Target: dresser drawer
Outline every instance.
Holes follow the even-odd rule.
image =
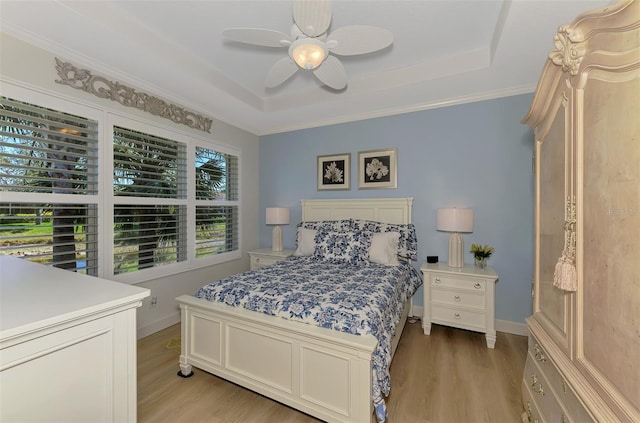
[[[433,303],[439,303],[446,304],[458,307],[459,306],[467,308],[474,308],[483,311],[485,310],[486,298],[484,294],[479,292],[477,293],[466,290],[439,288],[433,287],[431,291],[431,298]]]
[[[536,364],[540,371],[544,374],[549,386],[555,394],[559,402],[563,405],[564,413],[560,418],[565,417],[565,421],[586,422],[591,422],[595,421],[578,398],[573,390],[556,366],[551,360],[544,349],[534,336],[530,333],[529,340],[529,355]]]
[[[560,417],[563,413],[561,407],[543,374],[537,366],[533,357],[529,355],[525,364],[523,382],[527,385],[533,399],[538,405],[538,410],[543,421],[554,422],[560,422]]]
[[[476,311],[452,307],[437,305],[433,304],[431,308],[431,320],[436,323],[472,330],[484,332],[486,328],[486,322],[485,324],[486,314],[482,311]]]
[[[541,418],[540,408],[531,390],[531,386],[523,379],[521,386],[522,398],[523,405],[525,410],[523,414],[522,422],[537,423],[543,423],[546,421]]]
[[[468,278],[460,276],[461,277],[453,277],[448,275],[434,274],[431,281],[433,287],[441,287],[462,289],[469,290],[476,292],[480,292],[484,293],[486,288],[486,282],[484,279]]]

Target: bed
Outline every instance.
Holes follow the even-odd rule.
[[[193,367],[209,372],[323,420],[333,422],[362,422],[383,421],[386,416],[384,397],[389,390],[388,369],[411,307],[411,297],[422,280],[411,265],[411,259],[416,260],[415,232],[403,232],[411,223],[412,198],[387,199],[302,200],[302,221],[298,228],[298,256],[261,269],[250,271],[203,286],[195,295],[184,295],[176,298],[181,309],[182,337],[179,376],[190,376]],[[310,230],[316,241],[329,239],[336,234],[363,237],[371,246],[371,233],[392,232],[400,228],[399,242],[395,244],[408,260],[401,260],[397,266],[387,266],[386,258],[381,262],[367,264],[359,270],[349,262],[331,260],[318,263],[316,244],[314,254],[300,252],[308,242],[299,238]],[[349,305],[355,312],[335,311],[338,306],[318,302],[319,309],[313,309],[306,294],[331,297],[339,303],[345,298],[323,284],[335,274],[347,275],[353,291],[363,291],[362,297],[353,296]],[[247,287],[260,280],[268,283],[280,277],[283,285],[260,287],[271,295],[268,300],[256,300]],[[391,283],[374,282],[373,276],[378,275],[404,276],[407,286],[392,293]],[[301,296],[304,307],[289,306],[282,309],[272,306],[271,302],[286,303],[281,294],[290,291],[292,297]],[[373,295],[373,291],[381,291],[383,299],[372,300],[364,295]],[[303,281],[303,274],[314,274],[316,279]],[[363,320],[362,315],[373,316],[371,322]],[[383,305],[377,308],[370,305],[378,302]]]

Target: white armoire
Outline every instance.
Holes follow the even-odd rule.
[[[523,420],[543,422],[640,422],[640,0],[625,0],[611,6],[581,14],[570,24],[559,28],[554,38],[554,46],[545,65],[529,113],[522,121],[535,129],[536,180],[534,302],[533,315],[527,319],[529,331],[529,349],[522,382]]]

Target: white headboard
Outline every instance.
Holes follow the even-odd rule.
[[[302,208],[302,221],[338,220],[351,218],[399,224],[412,223],[412,210],[413,198],[409,197],[405,198],[381,198],[359,199],[325,199],[301,200]]]

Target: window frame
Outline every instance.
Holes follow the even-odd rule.
[[[99,210],[98,217],[98,277],[109,279],[129,284],[136,284],[214,265],[241,258],[243,249],[242,223],[240,217],[242,213],[242,181],[241,174],[242,158],[240,150],[215,140],[213,135],[209,135],[211,140],[184,130],[179,125],[163,124],[124,113],[118,110],[93,104],[28,87],[21,86],[1,80],[2,95],[9,98],[66,113],[78,115],[98,122],[99,137],[98,148],[98,194],[81,196],[68,194],[26,193],[18,192],[0,192],[0,202],[38,203],[47,202],[97,204]],[[124,196],[117,198],[113,193],[113,133],[114,125],[185,143],[186,145],[186,170],[187,186],[186,199],[171,200],[171,204],[177,201],[186,206],[187,214],[187,259],[184,261],[116,275],[113,269],[114,236],[113,223],[115,204],[157,204],[166,200],[156,198],[146,199]],[[195,200],[195,156],[196,146],[235,156],[238,161],[237,177],[238,191],[238,199],[234,201],[224,200]],[[196,205],[219,206],[236,206],[238,211],[237,249],[227,252],[204,257],[196,258],[196,230],[195,219]]]

